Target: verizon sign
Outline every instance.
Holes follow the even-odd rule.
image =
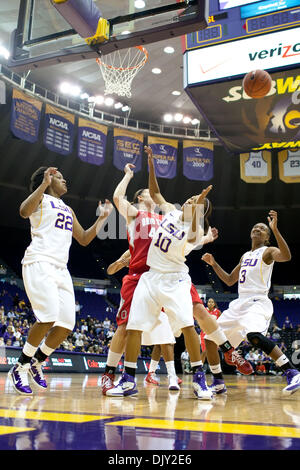
[[[185,81],[185,86],[227,78],[245,74],[252,70],[259,69],[264,69],[268,70],[276,68],[299,64],[300,60],[300,27],[291,29],[227,43],[189,51],[185,53],[184,73]]]

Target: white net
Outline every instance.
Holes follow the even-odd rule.
[[[137,46],[123,50],[117,50],[103,57],[96,60],[99,66],[105,85],[104,94],[116,94],[119,96],[125,96],[129,98],[131,97],[131,86],[133,79],[139,71],[145,64],[148,58],[148,52],[143,46]]]

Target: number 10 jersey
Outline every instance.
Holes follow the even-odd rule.
[[[185,263],[186,259],[185,256],[193,250],[197,246],[187,242],[188,233],[190,226],[190,222],[182,222],[181,217],[184,213],[179,210],[174,210],[165,215],[151,242],[147,259],[147,264],[150,268],[163,273],[185,272],[188,273],[189,269]]]
[[[65,268],[69,258],[69,250],[72,242],[73,224],[73,218],[71,208],[65,204],[62,200],[44,193],[43,198],[36,211],[29,217],[31,226],[31,243],[26,250],[22,263],[24,265],[41,261],[46,261],[60,267]]]

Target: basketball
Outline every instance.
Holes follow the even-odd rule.
[[[264,70],[255,70],[246,74],[243,80],[243,88],[247,95],[252,98],[262,98],[267,95],[271,88],[272,79],[268,72]]]

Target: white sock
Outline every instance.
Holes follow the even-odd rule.
[[[209,365],[210,369],[213,375],[214,374],[222,373],[221,365],[219,364],[215,365]]]
[[[192,368],[198,366],[203,366],[203,364],[201,360],[200,361],[192,362],[191,361],[191,366]]]
[[[289,360],[285,354],[283,354],[275,361],[278,366],[281,367],[285,364],[289,362]]]
[[[109,349],[107,360],[107,364],[105,364],[109,367],[117,367],[119,362],[121,358],[123,353],[116,353],[110,350]]]
[[[38,348],[39,347],[32,346],[30,343],[26,342],[25,343],[22,351],[26,356],[31,357],[33,357],[35,353]]]
[[[223,331],[219,326],[214,332],[207,335],[207,337],[218,345],[224,344],[227,340],[227,339]]]
[[[149,368],[149,373],[151,372],[155,372],[157,368],[159,361],[158,361],[151,359],[151,360]]]
[[[135,369],[137,368],[137,364],[132,362],[124,361],[124,367],[132,368]]]
[[[169,362],[165,362],[166,368],[167,368],[167,372],[169,377],[174,376],[176,376],[175,366],[174,361],[167,361]]]
[[[45,343],[44,341],[40,347],[40,350],[47,356],[49,356],[56,350],[49,347],[45,344]]]

